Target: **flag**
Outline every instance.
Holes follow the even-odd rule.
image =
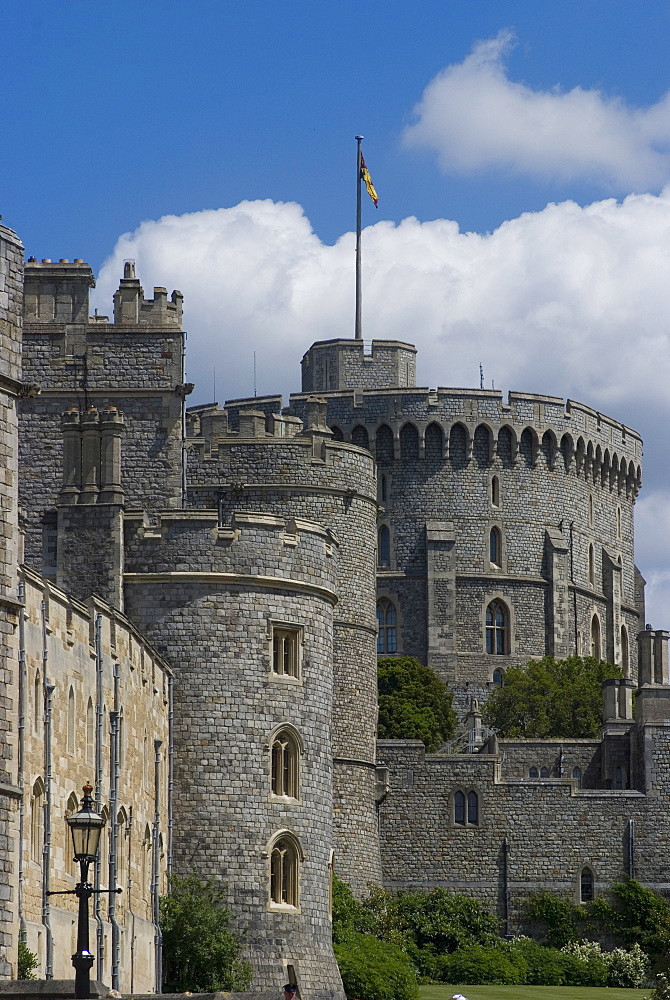
[[[361,152],[361,178],[365,183],[367,191],[376,208],[378,207],[378,197],[369,172],[362,154]]]

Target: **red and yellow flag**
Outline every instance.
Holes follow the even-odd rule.
[[[378,197],[369,172],[362,154],[361,152],[361,178],[364,182],[368,193],[376,208],[378,207]]]

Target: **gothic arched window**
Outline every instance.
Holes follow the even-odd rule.
[[[383,598],[377,604],[377,618],[378,628],[377,651],[379,655],[388,654],[393,654],[397,652],[397,615],[395,606],[389,599]]]
[[[592,618],[591,627],[591,648],[590,650],[591,656],[597,660],[601,660],[601,636],[600,621],[597,615],[595,613]]]
[[[295,734],[289,729],[281,729],[275,735],[271,749],[271,789],[273,795],[299,799],[299,778],[300,748]]]
[[[271,904],[297,907],[299,900],[299,853],[297,843],[291,835],[283,834],[275,841],[270,851],[270,900]]]
[[[486,652],[490,654],[504,655],[508,652],[509,644],[509,613],[505,605],[500,600],[493,600],[486,609]]]
[[[594,898],[594,880],[593,873],[590,868],[584,867],[581,872],[580,879],[580,901],[584,903],[592,901]]]
[[[378,531],[378,566],[381,568],[389,568],[391,559],[391,547],[390,530],[387,525],[382,525]]]
[[[502,542],[500,529],[498,527],[494,527],[490,530],[489,537],[489,562],[493,565],[499,567],[502,565]]]

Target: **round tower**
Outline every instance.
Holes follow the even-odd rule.
[[[236,506],[281,517],[309,518],[332,530],[340,543],[337,567],[337,601],[333,623],[334,692],[332,722],[334,765],[334,841],[336,873],[358,892],[364,892],[369,882],[380,882],[381,874],[377,822],[377,779],[375,763],[377,701],[375,595],[376,488],[373,461],[369,453],[352,445],[335,442],[325,423],[325,402],[313,397],[306,402],[304,425],[294,417],[266,416],[260,411],[230,408],[230,412],[214,409],[191,415],[188,466],[188,504],[206,508],[217,507],[224,522]]]
[[[175,666],[174,723],[174,871],[219,877],[227,886],[234,923],[244,934],[244,947],[254,972],[252,991],[278,990],[284,981],[296,981],[304,997],[333,998],[344,995],[331,944],[330,881],[332,866],[332,749],[331,736],[333,621],[338,585],[338,540],[331,531],[304,519],[233,510],[165,513],[151,524],[142,514],[127,516],[125,588],[128,611]]]

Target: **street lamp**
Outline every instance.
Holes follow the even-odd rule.
[[[82,788],[84,793],[81,808],[77,813],[67,817],[67,822],[70,828],[74,849],[74,860],[80,864],[80,881],[76,886],[74,892],[79,901],[78,914],[77,949],[71,959],[75,970],[75,999],[86,1000],[90,997],[90,972],[94,959],[89,947],[88,901],[95,890],[88,880],[89,865],[96,861],[101,831],[106,820],[93,809],[92,787],[89,783]]]

